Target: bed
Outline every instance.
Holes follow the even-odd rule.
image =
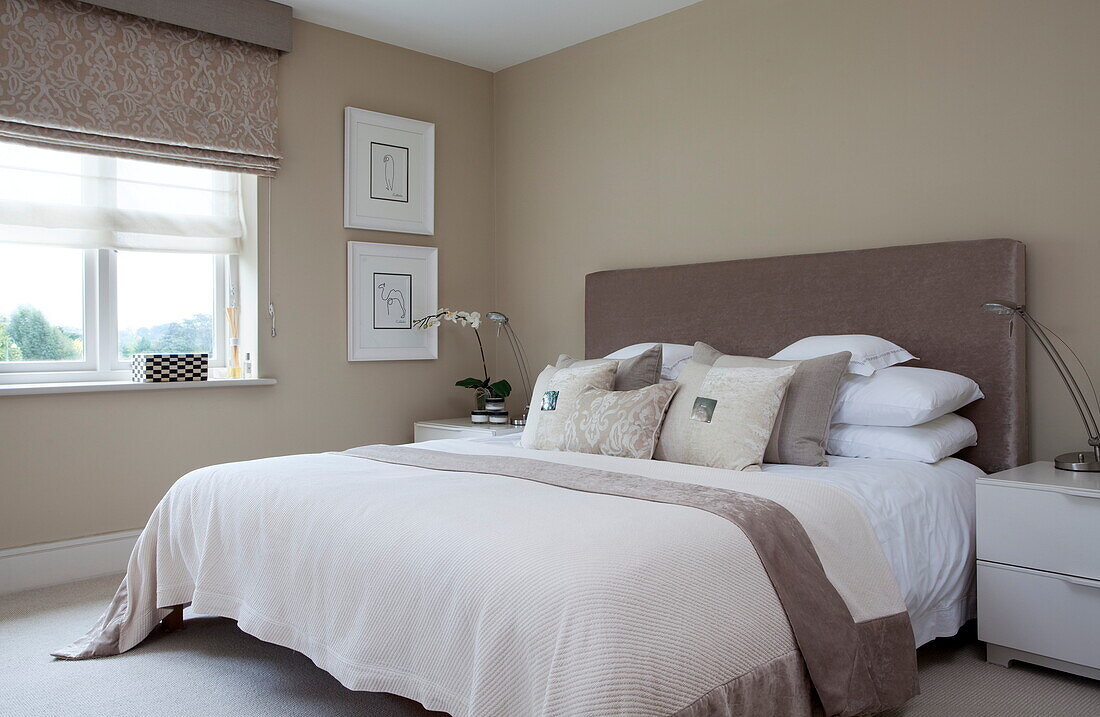
[[[872,333],[909,347],[927,365],[971,376],[988,396],[965,411],[979,428],[979,446],[933,465],[835,458],[825,467],[766,466],[763,472],[737,472],[667,462],[526,450],[508,439],[434,442],[408,447],[365,447],[339,453],[281,457],[205,468],[182,477],[159,504],[135,549],[119,592],[96,627],[56,655],[74,660],[133,649],[179,605],[235,619],[246,633],[301,651],[351,689],[394,692],[453,715],[791,715],[872,713],[901,703],[916,692],[914,645],[955,631],[972,611],[973,481],[981,472],[1027,462],[1023,338],[982,317],[977,307],[991,296],[1023,303],[1023,248],[1017,241],[985,240],[591,274],[586,287],[586,354],[592,358],[641,340],[708,343],[731,352],[766,356],[792,340],[814,333]],[[702,287],[686,309],[679,288]]]

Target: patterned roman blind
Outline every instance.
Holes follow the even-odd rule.
[[[276,173],[280,159],[276,144],[277,50],[69,0],[0,0],[0,139],[121,157],[153,159],[269,176]]]

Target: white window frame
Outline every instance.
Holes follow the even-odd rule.
[[[54,382],[116,381],[130,379],[130,364],[118,358],[117,293],[117,249],[84,249],[83,295],[84,299],[84,359],[70,361],[0,362],[0,384]],[[210,368],[225,368],[227,354],[227,323],[225,313],[228,286],[239,286],[236,262],[227,261],[227,255],[206,255],[213,257],[214,285],[213,310],[213,344],[209,364]]]

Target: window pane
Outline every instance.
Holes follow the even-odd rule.
[[[76,249],[0,244],[0,363],[79,360],[84,359],[84,252]]]
[[[117,256],[117,275],[119,358],[126,361],[135,353],[150,352],[213,352],[215,283],[214,278],[215,257],[207,255],[172,254],[120,251]]]

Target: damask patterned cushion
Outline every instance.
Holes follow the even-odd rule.
[[[560,445],[566,419],[581,391],[590,386],[607,390],[612,389],[617,365],[615,361],[601,360],[580,366],[559,369],[548,365],[540,374],[535,383],[527,423],[521,438],[522,448],[540,449],[549,445],[551,450]]]
[[[680,389],[670,406],[654,457],[663,460],[737,470],[758,470],[787,388],[795,371],[795,366],[769,367],[712,367],[692,360],[678,378]]]
[[[634,356],[621,359],[608,359],[580,360],[574,359],[566,354],[560,355],[556,363],[556,368],[562,368],[580,365],[590,365],[602,360],[615,360],[617,365],[614,391],[625,391],[637,389],[658,383],[661,378],[663,347],[660,343]]]
[[[581,391],[566,421],[562,444],[556,448],[566,451],[643,459],[652,458],[667,408],[678,388],[675,382],[665,382],[630,391],[611,391],[590,387]]]

